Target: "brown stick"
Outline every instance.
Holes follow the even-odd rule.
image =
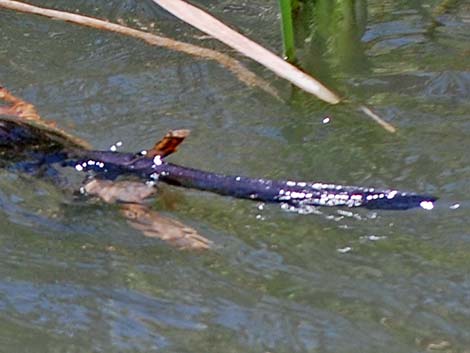
[[[35,6],[16,1],[6,0],[0,0],[0,7],[21,12],[38,15],[73,23],[97,29],[105,30],[140,39],[151,45],[163,47],[181,52],[204,59],[214,60],[230,71],[241,81],[249,86],[256,86],[277,98],[279,98],[278,92],[270,86],[268,82],[259,77],[245,67],[238,61],[227,55],[210,49],[204,48],[191,44],[156,35],[99,19],[56,10],[48,9]]]
[[[174,130],[170,131],[159,141],[155,144],[153,148],[147,150],[146,156],[149,158],[152,158],[156,156],[164,157],[177,151],[178,147],[190,133],[190,131],[186,129],[181,129],[179,130]]]
[[[8,106],[0,106],[0,115],[4,115],[13,116],[29,124],[38,126],[47,131],[53,134],[61,136],[73,143],[79,147],[87,149],[91,146],[85,141],[64,131],[58,127],[55,121],[43,120],[36,110],[35,106],[14,95],[5,88],[0,85],[0,99],[11,104]]]
[[[42,121],[41,117],[38,114],[34,106],[18,97],[17,97],[12,94],[4,87],[0,86],[0,99],[10,104],[10,106],[3,106],[0,110],[0,114],[14,116],[22,118],[26,120]],[[52,122],[45,122],[44,120],[44,124],[51,126],[56,125]]]

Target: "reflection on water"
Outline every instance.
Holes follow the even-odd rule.
[[[364,52],[364,45],[361,39],[366,29],[368,16],[367,1],[363,0],[335,1],[323,0],[300,2],[295,19],[297,32],[296,39],[299,46],[303,51],[301,55],[301,60],[303,67],[314,72],[321,70],[323,75],[327,72],[331,75],[332,70],[339,70],[351,73],[366,70],[369,66],[367,58]]]
[[[298,44],[306,68],[337,84],[346,95],[366,99],[399,129],[392,137],[346,106],[328,107],[307,96],[297,96],[285,103],[243,85],[218,65],[126,39],[62,23],[0,10],[0,83],[36,104],[40,112],[103,150],[121,140],[126,151],[146,148],[169,129],[190,128],[193,132],[172,160],[190,166],[233,174],[394,188],[438,195],[440,200],[432,211],[376,212],[361,210],[314,209],[308,216],[274,207],[163,185],[152,209],[188,225],[214,242],[214,249],[206,254],[179,252],[154,239],[146,238],[127,225],[116,206],[78,198],[74,192],[82,182],[72,175],[61,175],[61,181],[40,180],[11,171],[0,172],[0,343],[6,352],[242,352],[423,352],[429,350],[463,353],[470,346],[469,277],[470,224],[468,218],[470,183],[468,150],[470,78],[468,70],[469,35],[468,6],[465,2],[409,1],[327,1],[308,2],[298,11]],[[163,34],[194,41],[195,32],[156,8],[151,1],[112,1],[102,2],[34,1],[42,5],[74,10],[148,27],[153,21]],[[281,48],[276,1],[215,1],[194,1],[272,48]],[[289,91],[289,86],[249,63],[250,68],[273,82],[278,89]],[[202,44],[228,50],[208,40]]]
[[[443,71],[443,72],[434,73],[425,83],[425,95],[431,97],[436,97],[436,99],[458,99],[465,103],[465,101],[468,97],[468,92],[470,92],[470,72]]]

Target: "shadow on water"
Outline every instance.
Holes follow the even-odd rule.
[[[179,252],[153,239],[144,238],[123,221],[116,207],[73,196],[81,181],[69,174],[62,186],[9,171],[0,172],[0,342],[5,352],[66,352],[423,352],[431,349],[462,353],[470,346],[469,277],[470,224],[468,219],[470,180],[468,151],[470,78],[468,73],[469,7],[462,1],[435,15],[436,1],[352,1],[334,2],[306,3],[298,15],[298,35],[304,67],[332,80],[355,98],[366,99],[400,130],[394,137],[344,107],[331,108],[296,92],[286,105],[244,85],[215,64],[110,35],[38,18],[0,11],[0,77],[3,84],[36,105],[43,115],[102,149],[122,140],[125,151],[150,147],[161,134],[173,128],[192,128],[192,135],[171,161],[198,168],[256,177],[287,178],[390,187],[439,195],[442,200],[433,211],[381,212],[322,209],[306,216],[269,206],[164,186],[152,207],[192,227],[215,243],[214,251],[201,254]],[[154,7],[150,1],[100,2],[35,1],[41,5],[80,10],[86,13],[149,25],[153,20],[165,35],[195,40],[196,33]],[[255,1],[245,4],[226,0],[217,2],[195,1],[270,47],[280,49],[276,2]],[[270,77],[280,89],[290,90],[287,84]],[[261,75],[269,75],[248,62]]]

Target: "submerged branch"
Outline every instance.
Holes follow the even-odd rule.
[[[205,59],[213,60],[229,70],[242,82],[250,86],[256,86],[277,98],[279,98],[278,92],[270,86],[268,82],[259,77],[248,69],[235,59],[227,55],[214,50],[156,35],[114,23],[86,16],[55,10],[39,7],[16,1],[6,0],[0,0],[0,7],[21,12],[43,16],[97,29],[110,31],[142,40],[151,45],[163,47]]]
[[[170,245],[183,250],[205,250],[211,248],[212,242],[198,233],[196,230],[174,219],[163,216],[149,208],[143,201],[156,193],[156,188],[140,182],[124,181],[114,181],[93,179],[84,185],[84,189],[89,196],[96,196],[107,203],[114,203],[119,202],[121,214],[125,217],[129,225],[143,234],[148,237],[161,239]]]
[[[211,248],[213,244],[210,240],[202,236],[194,229],[174,219],[163,216],[144,205],[140,204],[134,204],[130,203],[121,205],[121,212],[127,220],[129,225],[143,233],[147,237],[160,239],[170,245],[182,250],[207,250]]]

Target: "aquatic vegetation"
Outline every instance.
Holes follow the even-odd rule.
[[[365,0],[342,1],[318,0],[316,1],[301,1],[295,13],[294,20],[296,43],[302,54],[300,60],[301,65],[308,70],[321,68],[327,73],[332,74],[336,72],[348,72],[353,73],[362,71],[367,72],[370,66],[367,57],[364,52],[364,45],[361,40],[367,27],[368,5]]]
[[[295,50],[295,46],[294,29],[292,15],[293,7],[292,0],[279,0],[281,17],[282,38],[283,42],[284,54],[285,59],[290,62],[294,62],[296,57]]]
[[[272,71],[277,75],[287,80],[306,91],[316,96],[320,99],[331,104],[337,104],[341,100],[339,96],[316,79],[283,60],[279,57],[252,40],[232,29],[211,15],[192,5],[182,0],[152,0],[156,3],[174,15],[198,29],[208,34],[250,58],[256,61]]]
[[[22,12],[43,16],[76,24],[97,29],[104,30],[139,39],[150,45],[162,47],[188,54],[198,58],[213,60],[217,62],[231,72],[242,82],[249,86],[253,86],[258,87],[273,96],[278,97],[277,91],[271,87],[269,83],[248,69],[237,60],[223,53],[211,49],[205,48],[192,44],[157,35],[132,28],[119,24],[87,16],[39,7],[16,1],[6,0],[0,0],[0,7]]]
[[[206,12],[182,0],[152,0],[175,16],[235,49],[269,69],[279,76],[287,80],[304,90],[331,104],[337,104],[342,100],[339,95],[314,78],[248,38],[235,31]],[[216,61],[235,74],[239,80],[248,85],[257,86],[278,99],[280,95],[264,80],[245,68],[240,62],[223,53],[164,37],[155,35],[118,24],[94,18],[61,11],[48,9],[10,0],[0,0],[0,7],[33,14],[44,16],[90,27],[118,33],[143,40],[149,44],[165,47],[199,57]],[[385,121],[368,107],[360,104],[353,107],[364,113],[378,123],[388,131],[392,133],[396,131],[395,127]]]

